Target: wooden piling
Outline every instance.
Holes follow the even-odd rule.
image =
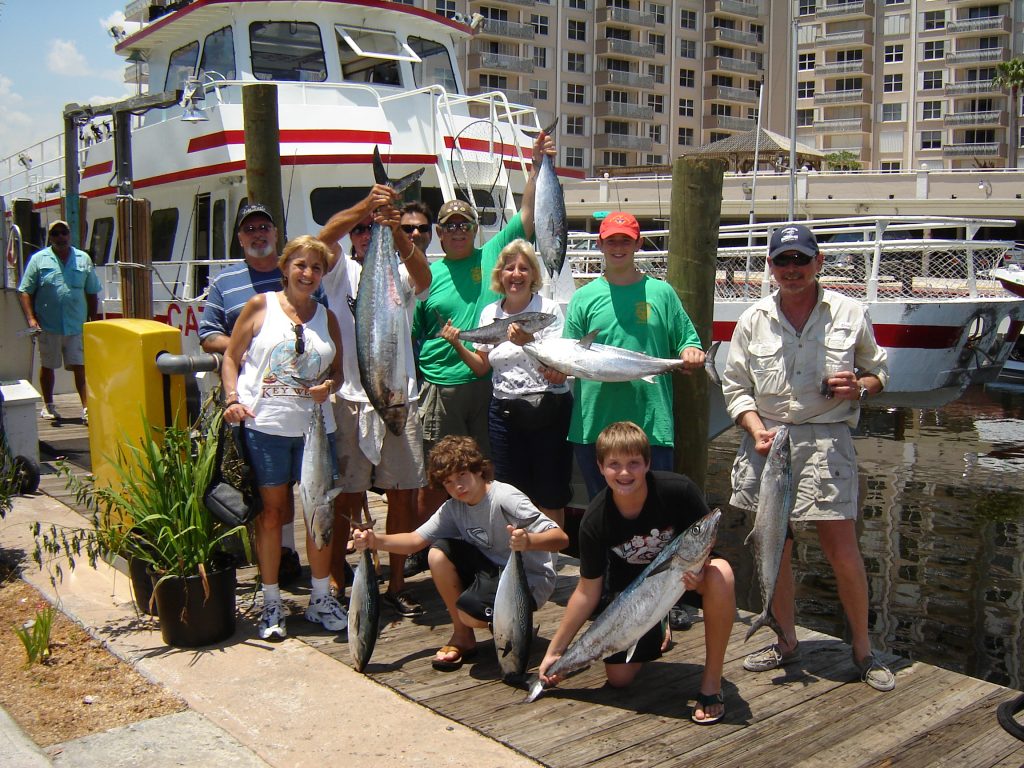
[[[667,281],[674,287],[698,333],[705,351],[711,345],[718,242],[725,160],[683,158],[676,159],[673,169]],[[704,371],[696,371],[690,376],[674,376],[675,458],[676,470],[690,477],[699,487],[704,488],[707,474],[709,408],[708,393],[709,381]]]
[[[249,203],[261,203],[269,209],[277,226],[278,234],[278,253],[282,250],[287,236],[283,205],[280,151],[280,139],[276,85],[269,83],[243,85],[242,96],[246,165],[247,198]]]
[[[150,224],[150,204],[148,200],[125,197],[118,197],[116,201],[116,213],[121,279],[122,318],[153,319],[152,279],[152,254]]]

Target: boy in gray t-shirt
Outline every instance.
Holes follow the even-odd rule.
[[[453,633],[449,643],[439,649],[432,663],[436,670],[453,671],[476,654],[475,629],[490,626],[500,568],[513,550],[524,552],[524,565],[535,608],[539,608],[553,592],[555,575],[552,554],[568,546],[568,535],[513,486],[494,480],[491,462],[483,457],[472,437],[448,436],[438,442],[429,456],[429,481],[436,487],[442,487],[451,497],[415,532],[377,535],[371,530],[356,531],[354,538],[357,550],[369,548],[409,555],[430,545],[428,560],[432,577],[453,621]]]

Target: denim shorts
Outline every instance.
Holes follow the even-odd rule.
[[[304,437],[290,437],[274,435],[246,427],[244,433],[249,461],[255,474],[257,485],[262,488],[300,482],[304,441]],[[335,440],[335,435],[332,433],[327,436],[331,454],[332,476],[337,477],[337,462]]]

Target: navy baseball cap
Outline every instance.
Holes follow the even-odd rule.
[[[813,257],[817,256],[819,249],[816,237],[806,226],[799,224],[788,224],[775,230],[771,237],[769,247],[769,259],[774,259],[777,255],[793,251]]]
[[[254,203],[243,207],[239,212],[236,223],[236,231],[240,229],[247,218],[256,214],[264,215],[276,228],[276,224],[268,208],[262,204]]]

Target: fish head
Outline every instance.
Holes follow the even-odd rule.
[[[790,463],[791,450],[789,436],[789,427],[784,424],[778,427],[775,433],[767,459],[767,463],[778,469],[783,468]]]
[[[679,546],[679,554],[686,562],[703,564],[709,555],[717,537],[717,532],[721,517],[721,511],[717,509],[707,514],[689,528],[680,539]]]

